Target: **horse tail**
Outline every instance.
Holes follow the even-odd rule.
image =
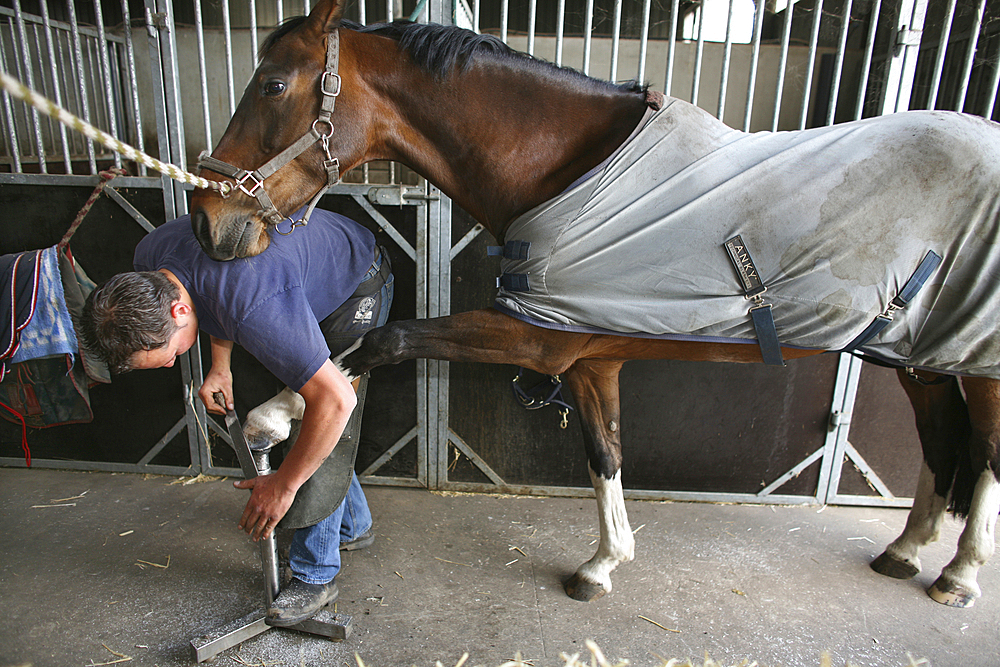
[[[968,517],[971,510],[973,495],[982,470],[973,464],[970,447],[968,445],[958,447],[956,466],[949,504],[949,511],[958,518],[964,520]]]

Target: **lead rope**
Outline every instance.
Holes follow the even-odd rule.
[[[12,96],[30,105],[42,113],[53,118],[127,158],[162,173],[179,182],[191,184],[199,188],[216,190],[225,196],[232,190],[232,183],[212,181],[187,172],[172,164],[165,163],[150,156],[86,122],[45,97],[32,90],[4,71],[0,71],[0,86]]]

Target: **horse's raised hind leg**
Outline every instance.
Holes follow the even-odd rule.
[[[565,590],[570,597],[582,601],[594,600],[612,590],[610,574],[620,563],[632,560],[634,556],[634,538],[627,518],[621,481],[620,409],[618,377],[623,361],[579,360],[563,375],[573,393],[582,424],[590,474],[597,498],[600,530],[600,543],[594,556],[580,567],[565,583]]]
[[[968,466],[960,465],[953,492],[952,508],[957,514],[966,515],[966,525],[961,535],[956,554],[927,592],[936,602],[957,607],[970,607],[981,594],[977,581],[978,570],[987,562],[996,547],[994,531],[1000,504],[1000,406],[1000,381],[982,378],[963,378],[972,430],[969,440],[969,458],[964,461]]]
[[[959,452],[967,445],[969,434],[968,411],[956,380],[949,378],[944,384],[922,385],[899,370],[899,379],[913,407],[924,458],[914,502],[903,531],[870,566],[877,572],[897,579],[909,579],[922,570],[918,554],[921,548],[937,540],[947,508]]]

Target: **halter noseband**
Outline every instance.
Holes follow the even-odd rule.
[[[318,118],[314,120],[309,130],[298,140],[262,166],[251,172],[234,166],[210,156],[208,151],[203,151],[198,158],[199,167],[233,178],[238,189],[246,195],[256,199],[268,224],[273,225],[279,234],[288,235],[297,227],[306,225],[319,200],[329,187],[337,183],[340,178],[339,159],[330,155],[329,142],[335,130],[331,119],[336,99],[341,90],[341,78],[337,72],[339,60],[339,30],[335,29],[327,37],[327,53],[325,70],[320,80],[320,90],[322,97],[321,108]],[[279,212],[264,189],[264,180],[295,159],[317,141],[321,143],[326,157],[322,164],[327,175],[327,183],[312,199],[302,218],[292,222],[288,232],[282,232],[277,226],[287,218]],[[320,131],[324,125],[329,129],[325,132]]]

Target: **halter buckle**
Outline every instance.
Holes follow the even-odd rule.
[[[236,183],[240,190],[249,197],[257,198],[257,191],[263,187],[263,180],[258,178],[251,172],[247,172],[241,177],[237,178]],[[245,184],[247,180],[252,180],[252,186],[248,189]]]
[[[323,95],[329,97],[336,97],[340,95],[342,80],[340,75],[335,72],[327,70],[322,75],[320,88]],[[328,84],[331,80],[335,82],[336,86],[332,89],[328,88]]]

